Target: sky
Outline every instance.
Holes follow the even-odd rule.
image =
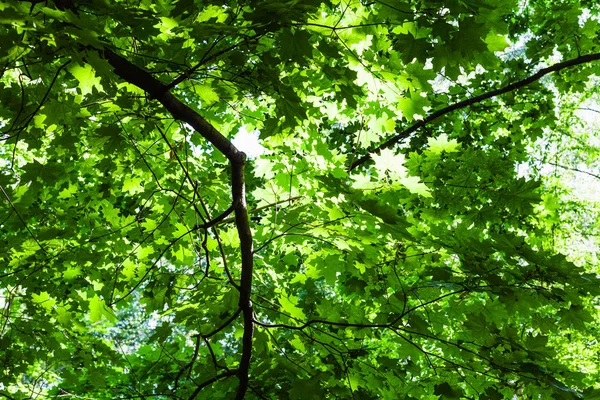
[[[255,158],[263,154],[265,149],[259,142],[259,131],[248,132],[243,126],[238,132],[232,141],[235,146],[246,154],[248,158]]]

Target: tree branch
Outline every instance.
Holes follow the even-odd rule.
[[[305,197],[305,195],[294,196],[289,198],[276,201],[256,208],[248,211],[249,214],[254,214],[263,210],[288,202],[290,203],[301,199]],[[228,218],[216,222],[216,224],[220,225],[229,223],[234,222],[235,218]]]
[[[210,332],[206,334],[201,334],[200,332],[197,336],[201,337],[205,339],[210,338],[224,329],[228,326],[237,318],[241,311],[239,308],[234,314],[230,317],[220,326],[216,328]]]
[[[231,163],[232,197],[233,211],[240,241],[241,263],[240,295],[239,306],[242,311],[244,319],[244,332],[242,340],[242,354],[237,375],[240,382],[236,396],[238,400],[243,398],[248,388],[250,363],[252,351],[252,343],[254,327],[252,303],[250,299],[252,287],[253,261],[252,237],[246,203],[246,194],[244,176],[244,170],[246,159],[246,155],[235,147],[230,140],[221,133],[198,113],[178,99],[168,91],[169,87],[154,77],[149,73],[121,56],[108,49],[103,49],[102,54],[112,67],[117,75],[126,81],[137,86],[148,93],[151,97],[159,101],[172,115],[175,119],[183,121],[191,126],[222,153]],[[196,392],[191,398],[196,397]]]
[[[244,327],[244,331],[242,339],[242,354],[239,367],[238,378],[240,382],[235,399],[239,400],[243,399],[247,390],[249,381],[249,372],[252,350],[252,343],[254,328],[254,314],[251,299],[253,264],[253,250],[252,235],[249,222],[249,217],[246,204],[246,199],[244,175],[245,154],[241,152],[242,156],[239,160],[231,160],[232,174],[232,191],[233,203],[235,207],[234,214],[240,242],[240,246],[242,266],[239,293],[240,291],[239,306],[243,313]]]
[[[140,88],[145,91],[153,98],[159,101],[172,115],[175,119],[183,121],[187,123],[191,126],[228,158],[230,162],[238,162],[246,157],[232,143],[229,139],[222,134],[204,118],[169,92],[167,86],[159,80],[155,78],[149,73],[126,59],[108,49],[102,51],[104,57],[114,69],[115,73],[124,80]]]
[[[17,216],[34,241],[42,251],[46,254],[48,254],[46,250],[38,240],[36,236],[33,233],[26,222],[20,214],[11,199],[8,194],[0,184],[0,190],[3,194],[6,199]]]
[[[546,161],[545,163],[564,169],[588,175],[597,179],[600,179],[600,175],[596,174],[583,170],[574,167],[570,167],[566,166],[556,163]]]
[[[232,371],[227,371],[220,374],[208,380],[197,386],[197,387],[194,392],[190,395],[189,400],[192,400],[196,398],[196,397],[203,388],[223,378],[235,375],[237,371],[235,370],[230,370]]]
[[[536,73],[524,79],[501,88],[470,98],[464,100],[441,109],[431,114],[424,119],[414,124],[403,131],[377,146],[359,159],[350,164],[349,169],[350,171],[371,160],[373,153],[378,153],[382,150],[391,147],[409,136],[420,128],[445,115],[459,109],[465,108],[491,98],[516,90],[532,83],[540,79],[545,75],[582,64],[600,60],[600,53],[593,53],[555,64],[549,67],[541,69]]]

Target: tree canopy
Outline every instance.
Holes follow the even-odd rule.
[[[8,399],[50,398],[121,399],[600,399],[600,269],[598,260],[599,200],[578,195],[578,188],[599,186],[600,147],[595,119],[600,73],[600,7],[592,0],[372,0],[137,0],[0,0],[0,395]]]

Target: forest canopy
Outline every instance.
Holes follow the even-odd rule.
[[[600,399],[600,197],[600,8],[595,0],[501,0],[286,0],[136,0],[0,0],[0,398],[17,399]]]

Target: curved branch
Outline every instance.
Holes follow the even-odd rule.
[[[250,299],[252,287],[253,261],[252,237],[246,201],[244,174],[246,155],[237,149],[229,139],[220,132],[202,116],[170,93],[167,85],[155,78],[148,72],[119,55],[108,49],[101,49],[102,55],[114,69],[115,73],[124,80],[144,90],[153,98],[157,100],[170,112],[174,119],[180,120],[190,125],[224,155],[229,160],[231,167],[232,202],[236,225],[240,241],[241,263],[240,294],[239,307],[242,311],[244,320],[244,331],[242,341],[242,354],[239,368],[237,372],[239,383],[236,399],[243,399],[248,388],[250,360],[252,352],[252,344],[254,327],[252,303]]]
[[[230,370],[232,371],[227,371],[220,374],[208,380],[197,386],[197,387],[194,392],[190,395],[189,400],[192,400],[196,398],[196,397],[202,389],[211,384],[223,378],[235,375],[238,372],[235,370]]]
[[[17,216],[34,241],[42,251],[46,254],[48,254],[46,250],[38,240],[29,227],[26,222],[16,209],[15,205],[12,201],[8,194],[0,184],[0,190],[3,194],[6,199]]]
[[[378,153],[384,149],[389,148],[408,137],[418,129],[447,114],[459,109],[465,108],[491,98],[516,90],[537,81],[548,74],[579,65],[595,61],[600,60],[600,53],[593,53],[555,64],[549,67],[541,69],[533,75],[519,81],[498,89],[473,97],[464,100],[441,109],[431,114],[424,119],[416,123],[379,145],[357,160],[350,164],[348,170],[350,171],[371,160],[373,153]]]
[[[226,320],[223,324],[216,328],[212,331],[206,334],[198,334],[197,336],[202,338],[207,339],[215,335],[227,327],[237,318],[241,311],[241,309],[238,309],[233,315]]]

